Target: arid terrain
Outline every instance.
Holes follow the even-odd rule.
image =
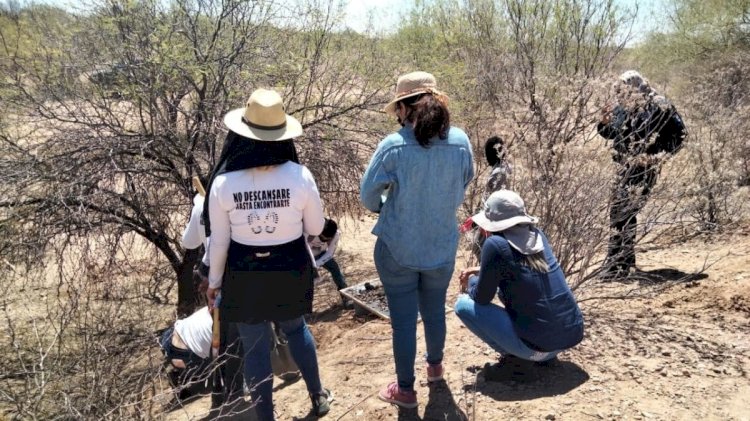
[[[463,327],[455,315],[449,313],[446,355],[446,382],[431,387],[427,384],[421,356],[424,350],[420,326],[417,371],[418,410],[404,411],[376,399],[378,389],[394,378],[389,322],[373,317],[360,317],[340,307],[332,281],[320,283],[315,300],[315,312],[309,319],[318,347],[321,373],[325,386],[333,390],[336,399],[326,420],[461,420],[504,420],[521,419],[552,420],[621,419],[648,420],[699,419],[750,420],[750,298],[750,227],[676,242],[663,238],[638,251],[641,273],[626,282],[591,281],[576,291],[586,318],[586,337],[578,347],[561,355],[559,364],[515,373],[505,382],[484,382],[480,368],[498,356]],[[369,233],[375,219],[368,218],[344,223],[338,258],[350,285],[377,277],[371,253],[375,237]],[[302,381],[287,385],[276,379],[274,396],[278,420],[297,420],[309,417],[310,404]],[[205,415],[211,402],[206,397],[165,414],[168,420],[198,419]],[[457,269],[466,263],[468,252],[459,251]],[[458,288],[449,289],[449,303],[454,301]]]

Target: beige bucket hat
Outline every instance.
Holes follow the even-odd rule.
[[[385,106],[384,111],[390,115],[395,115],[396,103],[401,100],[425,93],[430,93],[442,97],[447,101],[447,96],[443,93],[437,90],[437,83],[435,77],[430,73],[422,71],[417,71],[402,75],[398,79],[395,94],[395,98]]]
[[[297,119],[285,113],[282,98],[276,91],[265,89],[257,89],[250,96],[245,107],[232,110],[223,117],[224,124],[230,130],[244,137],[264,141],[276,141],[285,140],[297,137],[303,134],[302,126]]]

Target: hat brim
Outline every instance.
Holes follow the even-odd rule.
[[[290,115],[286,115],[286,124],[284,128],[273,130],[268,130],[251,127],[244,123],[242,119],[245,114],[245,107],[230,111],[226,114],[223,120],[224,124],[228,129],[237,134],[247,138],[264,141],[278,141],[290,139],[303,135],[303,129],[299,121]]]
[[[544,246],[542,237],[537,230],[527,225],[516,225],[503,231],[503,235],[512,247],[524,255],[532,255],[540,252],[544,250]]]
[[[499,232],[520,224],[538,224],[538,218],[526,215],[522,215],[498,221],[491,221],[485,216],[484,211],[481,211],[472,217],[472,220],[479,226],[486,231],[491,232]]]
[[[400,101],[412,97],[423,94],[428,93],[428,92],[428,90],[418,90],[420,91],[412,92],[402,96],[398,96],[385,106],[383,110],[386,113],[392,116],[396,116],[396,104]],[[432,89],[429,92],[438,95],[446,95],[441,92],[433,89]]]

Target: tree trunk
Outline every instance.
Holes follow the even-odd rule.
[[[194,281],[193,270],[200,262],[203,255],[203,246],[196,249],[188,249],[185,253],[177,275],[178,290],[177,311],[179,318],[186,317],[193,313],[201,298],[198,290]]]

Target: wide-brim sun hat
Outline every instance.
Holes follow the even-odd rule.
[[[225,115],[223,120],[226,127],[233,132],[241,136],[262,141],[280,141],[294,138],[303,134],[303,128],[298,120],[285,112],[282,98],[276,91],[265,89],[257,89],[250,95],[245,107],[232,110]]]
[[[473,221],[484,230],[490,232],[503,232],[505,237],[513,247],[522,253],[528,255],[537,253],[543,250],[543,244],[541,236],[533,226],[539,222],[538,218],[529,215],[526,211],[524,202],[518,194],[509,190],[499,190],[490,195],[485,202],[484,209],[472,217]]]
[[[398,79],[394,99],[385,106],[384,111],[390,115],[395,115],[396,105],[401,100],[422,94],[429,93],[439,96],[447,100],[447,96],[437,89],[437,83],[434,75],[423,71],[417,71],[402,75]]]

